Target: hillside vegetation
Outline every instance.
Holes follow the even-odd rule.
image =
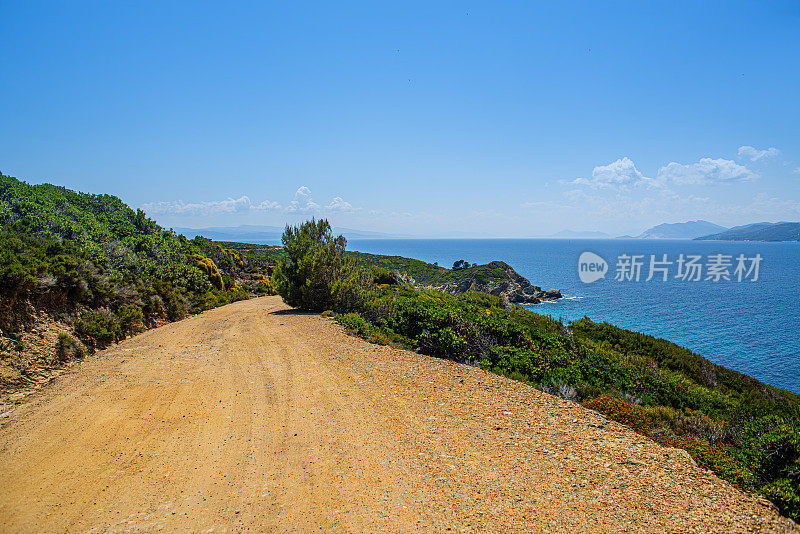
[[[404,282],[402,276],[375,265],[368,268],[343,264],[344,240],[334,238],[326,221],[311,221],[284,234],[286,253],[278,258],[275,285],[291,305],[335,316],[337,321],[356,334],[375,343],[399,345],[426,354],[477,366],[530,384],[545,391],[581,403],[631,427],[661,444],[686,449],[699,464],[740,487],[761,493],[777,504],[783,513],[797,519],[800,508],[800,396],[762,383],[745,375],[727,369],[670,342],[593,321],[586,317],[569,325],[532,312],[485,293],[471,292],[455,295],[418,288]]]
[[[115,196],[80,193],[49,184],[34,185],[0,174],[0,345],[3,349],[2,386],[21,385],[29,373],[107,345],[150,326],[174,320],[220,305],[249,297],[252,292],[269,292],[268,279],[253,273],[264,265],[203,238],[191,240],[161,228],[140,210],[133,210]],[[32,354],[23,337],[43,315],[60,331],[55,354]]]

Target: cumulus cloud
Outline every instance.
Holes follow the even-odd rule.
[[[670,182],[678,184],[714,184],[752,181],[760,176],[746,167],[729,160],[706,158],[701,158],[698,163],[682,164],[672,162],[658,170],[657,179],[663,182]]]
[[[299,213],[303,214],[324,211],[344,213],[353,213],[363,211],[339,196],[335,196],[324,208],[313,199],[311,190],[305,186],[301,186],[295,191],[293,199],[284,206],[275,201],[265,200],[257,203],[252,201],[248,196],[244,195],[238,198],[188,203],[181,200],[175,201],[159,201],[146,203],[141,207],[151,215],[192,216],[231,215],[282,210],[288,213]],[[370,211],[371,216],[379,213]]]
[[[755,148],[751,146],[746,145],[739,147],[738,152],[739,157],[744,157],[748,158],[753,162],[779,156],[781,152],[777,148],[773,147],[761,150]]]
[[[348,212],[352,212],[355,210],[350,203],[345,201],[340,197],[336,196],[326,207],[326,209],[331,211]]]
[[[593,170],[591,178],[578,178],[572,182],[581,185],[586,185],[595,189],[608,188],[624,188],[638,185],[650,181],[637,168],[632,160],[626,156],[607,165],[601,166],[596,166]]]
[[[252,209],[266,211],[271,210],[275,210],[280,209],[281,205],[277,202],[275,202],[266,200],[256,205],[253,205]]]
[[[276,202],[264,201],[255,205],[248,196],[244,195],[236,199],[230,197],[223,200],[204,201],[193,203],[187,203],[181,200],[175,201],[162,201],[146,203],[142,206],[145,211],[152,215],[184,215],[203,216],[221,214],[230,214],[246,212],[251,210],[260,211],[279,209],[280,205]]]
[[[597,190],[604,189],[623,191],[640,186],[660,190],[662,195],[674,194],[669,188],[669,184],[684,185],[706,185],[753,181],[761,175],[734,161],[721,158],[702,158],[696,163],[684,164],[673,162],[661,167],[654,178],[646,177],[629,157],[623,157],[611,163],[594,167],[590,178],[583,177],[561,183],[583,185]],[[748,156],[752,161],[777,156],[781,152],[774,148],[758,150],[748,146],[744,146],[739,148],[739,154]],[[800,173],[800,168],[792,172]]]
[[[305,213],[315,211],[319,209],[319,204],[313,201],[310,190],[307,186],[302,186],[295,191],[294,199],[289,204],[286,209],[289,212],[298,212]]]

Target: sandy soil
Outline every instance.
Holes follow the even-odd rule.
[[[668,532],[786,531],[797,528],[762,499],[744,493],[695,466],[683,451],[664,448],[591,411],[481,370],[368,343],[350,336],[329,319],[290,311],[275,296],[233,304],[141,334],[81,363],[0,419],[0,532],[96,532],[171,531],[213,532],[314,531]]]

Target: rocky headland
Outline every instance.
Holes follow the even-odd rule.
[[[488,264],[474,266],[451,272],[457,275],[441,283],[427,285],[427,287],[450,294],[458,294],[470,291],[479,291],[505,298],[510,302],[518,304],[536,304],[546,300],[556,300],[562,298],[561,290],[552,288],[545,290],[533,284],[514,270],[511,266],[501,261],[495,261]]]

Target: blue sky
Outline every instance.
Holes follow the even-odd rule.
[[[605,2],[535,4],[531,2],[312,3],[308,2],[48,2],[4,0],[0,2],[0,74],[0,171],[34,183],[49,182],[84,191],[113,193],[168,226],[277,225],[321,215],[344,227],[425,236],[537,236],[568,229],[636,233],[653,224],[703,218],[723,225],[800,219],[800,12],[799,2]]]

